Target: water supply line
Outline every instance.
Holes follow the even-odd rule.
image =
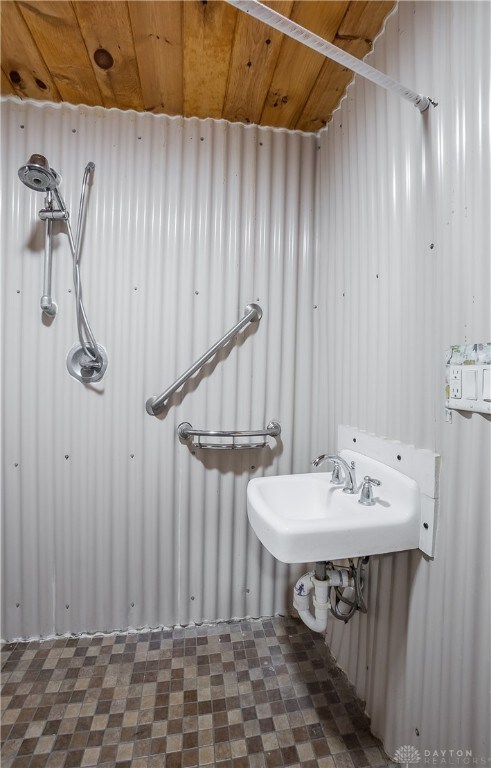
[[[426,111],[430,105],[437,106],[435,101],[408,88],[392,78],[324,39],[274,10],[264,5],[258,0],[225,0],[231,5],[286,35],[300,42],[326,57],[359,74],[363,77],[411,102],[421,112]]]

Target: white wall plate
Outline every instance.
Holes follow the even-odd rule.
[[[430,557],[434,557],[437,522],[437,516],[439,508],[439,482],[441,459],[440,455],[426,449],[422,449],[383,437],[352,427],[344,425],[338,425],[338,450],[350,449],[375,459],[411,478],[418,483],[421,495],[421,521],[419,545],[419,549]]]

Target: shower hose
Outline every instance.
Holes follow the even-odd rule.
[[[80,343],[86,358],[81,359],[82,368],[100,369],[102,363],[96,340],[89,323],[84,305],[80,272],[80,257],[82,234],[86,210],[86,193],[88,177],[95,169],[94,163],[89,162],[86,167],[84,173],[80,200],[76,233],[74,238],[72,229],[68,215],[68,211],[63,198],[57,187],[53,190],[60,206],[67,216],[66,221],[68,236],[73,262],[73,278],[75,293],[77,328]]]

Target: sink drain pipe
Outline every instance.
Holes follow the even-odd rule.
[[[317,562],[314,570],[306,573],[297,580],[293,592],[293,604],[303,622],[312,630],[321,633],[326,632],[328,615],[331,607],[328,595],[331,587],[338,587],[342,588],[353,587],[354,581],[345,569],[328,568],[326,562]],[[312,614],[310,606],[310,594],[314,590],[313,603],[315,615]]]

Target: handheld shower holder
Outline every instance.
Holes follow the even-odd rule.
[[[69,218],[69,212],[66,210],[59,210],[41,209],[39,212],[39,217],[42,221],[51,220],[60,220],[67,221]]]

